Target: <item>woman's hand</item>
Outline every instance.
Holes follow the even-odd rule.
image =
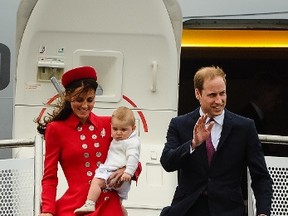
[[[113,188],[119,188],[123,183],[123,181],[121,181],[121,176],[123,175],[125,168],[126,167],[121,167],[123,168],[120,168],[111,174],[109,178],[107,179],[107,183],[108,187]]]

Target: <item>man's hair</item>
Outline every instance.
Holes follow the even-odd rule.
[[[201,92],[203,89],[203,85],[205,80],[209,79],[210,80],[215,78],[216,77],[222,77],[226,85],[226,75],[222,69],[223,68],[221,68],[217,66],[209,66],[207,67],[203,67],[201,68],[195,73],[194,78],[194,89],[198,89]]]

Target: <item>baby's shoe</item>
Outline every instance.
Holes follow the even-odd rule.
[[[83,206],[79,208],[74,211],[75,215],[83,215],[91,213],[95,211],[95,202],[94,204],[92,203],[86,202]]]

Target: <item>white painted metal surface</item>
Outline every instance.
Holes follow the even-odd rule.
[[[0,140],[0,148],[1,150],[9,148],[18,148],[22,147],[29,148],[34,153],[34,157],[5,159],[0,160],[0,208],[0,215],[11,216],[28,216],[39,215],[40,211],[40,183],[43,171],[43,141],[42,136],[38,135],[31,139],[14,139]]]
[[[282,157],[277,157],[267,156],[265,157],[268,169],[268,170],[273,180],[273,198],[271,210],[271,215],[274,216],[281,216],[288,215],[288,202],[287,198],[288,184],[287,179],[288,181],[288,158]],[[249,186],[248,193],[249,197],[248,201],[249,211],[249,216],[256,216],[256,201],[253,192]],[[279,141],[273,137],[272,136],[271,141],[268,136],[266,139],[272,142],[275,141]],[[248,182],[251,183],[251,180],[249,176]],[[287,141],[284,145],[288,145]]]

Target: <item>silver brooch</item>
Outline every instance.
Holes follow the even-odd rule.
[[[101,132],[100,133],[100,134],[102,138],[106,136],[106,132],[104,128],[103,128]]]

